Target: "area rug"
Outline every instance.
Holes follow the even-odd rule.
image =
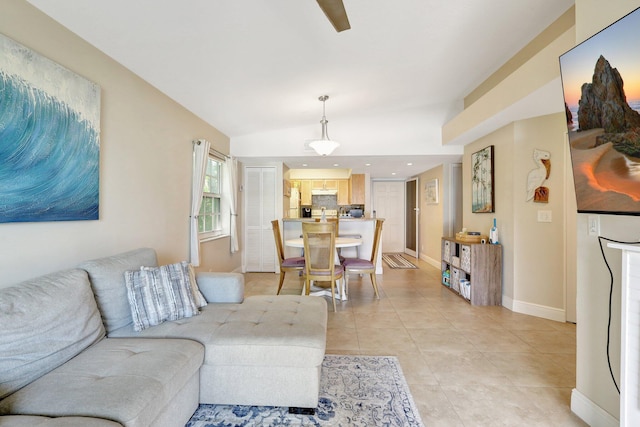
[[[388,264],[390,268],[395,269],[417,269],[418,267],[412,263],[402,256],[402,254],[396,253],[388,253],[382,255],[383,260]]]
[[[215,405],[201,404],[186,427],[277,426],[355,426],[424,427],[396,357],[388,356],[370,356],[326,355],[322,367],[320,390],[320,401],[315,416],[290,414],[287,407]]]

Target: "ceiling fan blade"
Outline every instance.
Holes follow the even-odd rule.
[[[317,2],[337,32],[339,32],[350,29],[350,25],[343,2],[342,0],[317,0]]]

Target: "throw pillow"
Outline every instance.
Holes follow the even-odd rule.
[[[190,278],[192,293],[197,307],[200,308],[206,306],[208,303],[199,289],[198,285],[196,280],[195,273],[193,266],[189,263],[184,262],[181,264],[186,264],[188,269],[188,273]]]
[[[178,263],[159,267],[142,267],[137,271],[125,271],[125,282],[135,330],[140,331],[149,327],[157,325],[167,320],[176,320],[197,315],[199,312],[194,300],[188,267],[182,263]]]

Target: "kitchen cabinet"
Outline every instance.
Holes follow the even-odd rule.
[[[350,179],[351,181],[350,204],[355,205],[365,205],[365,174],[352,174]]]
[[[301,205],[306,206],[312,206],[312,197],[311,193],[312,185],[312,180],[300,180],[300,195]]]
[[[502,249],[501,245],[461,242],[453,238],[446,238],[442,237],[441,260],[442,284],[474,305],[501,305],[502,285]]]
[[[338,191],[337,194],[337,203],[339,206],[348,205],[350,204],[350,197],[349,180],[345,179],[337,180]]]
[[[331,179],[329,180],[311,180],[311,188],[314,190],[338,190],[338,180],[336,179]]]

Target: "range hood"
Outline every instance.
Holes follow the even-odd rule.
[[[337,190],[335,189],[312,189],[311,192],[312,196],[317,195],[317,196],[328,195],[337,195]]]

